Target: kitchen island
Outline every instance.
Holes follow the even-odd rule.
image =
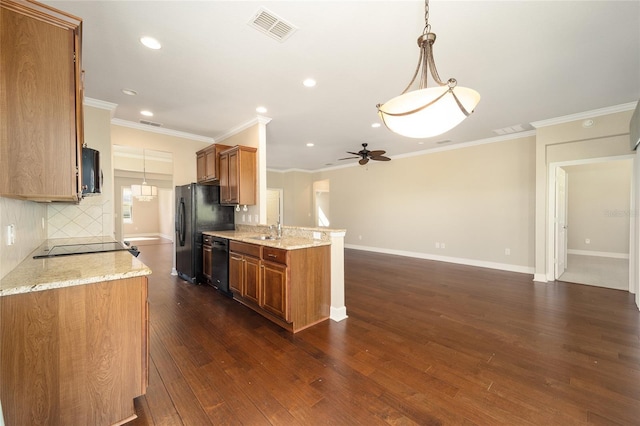
[[[152,271],[126,250],[121,251],[32,259],[33,255],[41,252],[48,246],[61,243],[57,240],[46,242],[0,281],[0,399],[7,424],[84,425],[110,425],[123,423],[136,418],[133,399],[146,393],[148,369],[148,334],[147,277]],[[88,239],[73,239],[66,242],[87,243]]]
[[[229,239],[229,287],[233,293],[233,298],[284,328],[294,333],[328,319],[331,313],[332,289],[332,242],[326,229],[318,230],[293,227],[285,227],[281,238],[275,237],[275,231],[265,226],[236,225],[236,231],[210,231],[203,234]]]

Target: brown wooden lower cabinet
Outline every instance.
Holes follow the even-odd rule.
[[[296,332],[325,320],[329,318],[330,294],[330,246],[323,246],[292,250],[287,250],[235,241],[230,241],[229,283],[235,299],[256,311],[289,331]]]
[[[0,297],[0,304],[0,397],[6,425],[109,425],[120,424],[136,417],[132,399],[146,393],[148,381],[148,329],[147,278],[143,276]]]

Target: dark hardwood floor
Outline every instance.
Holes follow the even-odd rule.
[[[437,424],[519,425],[640,424],[640,314],[628,292],[559,282],[535,283],[529,275],[350,250],[345,251],[346,304],[349,318],[339,323],[328,321],[292,336],[245,307],[205,286],[194,286],[169,275],[172,262],[172,244],[140,243],[141,259],[154,270],[149,282],[150,324],[150,380],[147,394],[135,400],[138,417],[131,425],[312,425]]]

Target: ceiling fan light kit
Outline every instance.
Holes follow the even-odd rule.
[[[401,95],[393,98],[386,103],[377,105],[378,113],[386,127],[393,132],[403,136],[414,138],[425,138],[439,135],[455,127],[473,112],[480,99],[479,93],[473,89],[457,86],[457,79],[451,78],[444,82],[439,78],[433,55],[433,45],[437,36],[430,32],[431,27],[428,22],[429,14],[429,0],[425,0],[425,26],[423,32],[418,39],[420,50],[419,61],[412,79]],[[427,88],[427,79],[429,72],[438,87]],[[419,73],[421,73],[417,90],[408,91],[413,85]]]

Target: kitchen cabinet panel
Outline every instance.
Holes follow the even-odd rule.
[[[0,396],[7,425],[33,425],[37,424],[58,425],[103,425],[118,424],[135,418],[133,399],[145,393],[148,382],[148,330],[147,277],[136,277],[124,279],[0,297],[2,327],[0,331],[0,348],[2,355],[0,366]]]
[[[296,332],[327,319],[329,315],[330,293],[330,246],[324,246],[292,250],[288,250],[236,241],[230,241],[230,285],[234,293],[234,298],[289,331]]]
[[[81,19],[36,2],[21,0],[0,0],[0,171],[0,195],[38,201],[79,201],[81,197],[81,153],[83,141],[83,96],[81,68]]]
[[[230,147],[230,146],[219,144],[213,144],[197,152],[197,182],[201,184],[214,184],[219,182],[220,176],[220,153]]]
[[[257,183],[257,175],[256,148],[237,145],[220,153],[220,172],[221,204],[230,205],[256,205]]]

